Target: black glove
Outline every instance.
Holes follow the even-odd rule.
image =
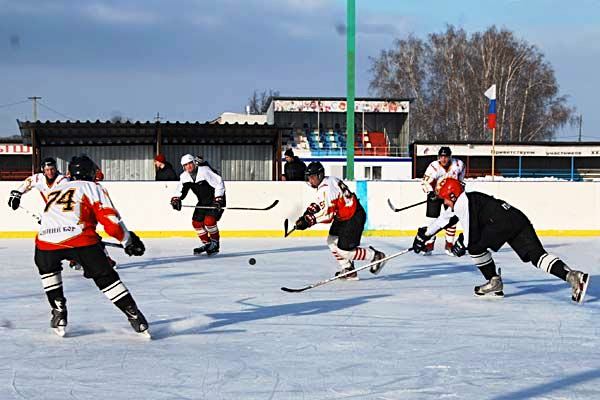
[[[304,230],[315,224],[316,222],[314,215],[310,214],[306,214],[301,217],[295,222],[295,226],[296,230]]]
[[[307,208],[304,214],[304,215],[311,214],[315,214],[321,210],[320,206],[316,203],[311,203]]]
[[[144,254],[145,250],[145,246],[137,235],[133,231],[129,231],[130,236],[124,247],[125,253],[131,256],[140,256]]]
[[[180,211],[182,208],[182,203],[180,198],[178,197],[172,197],[171,202],[171,206],[172,206],[174,210]]]
[[[221,207],[225,207],[225,200],[224,196],[216,196],[213,201],[213,205],[216,209],[220,211],[223,208]]]
[[[433,202],[439,199],[436,193],[433,190],[427,193],[427,201],[429,202]]]
[[[17,190],[12,190],[10,193],[10,198],[9,196],[8,204],[13,210],[17,210],[18,209],[20,205],[20,201],[22,194],[22,193]]]
[[[458,237],[451,250],[452,252],[456,257],[460,257],[466,254],[467,249],[464,243],[464,236],[462,232]]]
[[[418,229],[417,234],[414,239],[412,248],[414,252],[418,254],[426,249],[426,243],[430,238],[431,240],[431,236],[426,235],[426,233],[427,227],[422,227]]]

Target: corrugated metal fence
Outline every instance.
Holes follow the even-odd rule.
[[[97,163],[104,174],[106,180],[155,180],[155,174],[154,166],[153,162],[154,152],[152,145],[133,145],[131,146],[86,146],[44,147],[42,153],[42,159],[46,157],[53,157],[57,159],[58,168],[62,173],[66,172],[68,161],[75,155],[85,153]]]
[[[182,171],[180,160],[181,156],[188,153],[195,155],[202,155],[213,167],[219,171],[224,180],[272,180],[272,147],[268,145],[163,145],[162,151],[178,173]],[[153,162],[155,148],[151,145],[132,145],[130,146],[60,146],[43,148],[42,157],[53,157],[57,159],[59,170],[64,173],[72,156],[85,153],[98,163],[104,174],[106,180],[155,180],[155,170]]]
[[[176,170],[181,173],[180,158],[185,154],[200,155],[216,169],[220,172],[224,180],[272,180],[272,147],[269,145],[223,145],[219,146],[211,145],[163,145],[162,150],[168,161],[172,163]]]

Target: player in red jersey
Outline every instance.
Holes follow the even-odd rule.
[[[338,262],[341,268],[336,275],[354,270],[354,261],[370,259],[374,261],[385,258],[385,254],[371,247],[367,248],[359,247],[366,220],[366,213],[355,194],[351,192],[343,181],[335,177],[325,176],[323,165],[319,162],[311,162],[307,167],[305,175],[309,185],[317,190],[317,201],[309,205],[303,215],[296,222],[294,227],[298,230],[303,230],[318,223],[332,223],[329,232],[327,243],[332,253]],[[374,274],[378,274],[386,262],[382,262],[371,267],[370,271]],[[344,279],[357,280],[359,275],[355,272],[348,275]]]

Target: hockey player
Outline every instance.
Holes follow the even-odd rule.
[[[55,159],[49,156],[42,161],[41,169],[41,173],[37,173],[25,179],[17,189],[11,191],[8,203],[13,210],[17,210],[19,208],[22,195],[34,188],[39,191],[44,201],[47,202],[47,194],[54,188],[53,187],[68,179],[57,170],[57,163]]]
[[[423,191],[427,194],[427,200],[426,217],[428,217],[430,222],[441,214],[442,200],[437,197],[436,193],[439,188],[438,185],[444,179],[449,177],[463,182],[465,174],[464,163],[459,159],[453,158],[450,147],[443,146],[438,152],[438,160],[431,162],[425,172],[422,182]],[[455,240],[456,226],[450,226],[445,229],[445,252],[450,256],[454,256],[451,250]],[[434,235],[427,243],[425,251],[423,251],[423,255],[430,255],[433,251],[436,237]]]
[[[182,207],[182,201],[187,195],[190,190],[196,195],[198,201],[196,206],[211,207],[213,208],[196,208],[192,218],[192,224],[202,242],[201,246],[192,250],[196,256],[205,252],[209,255],[217,254],[220,249],[220,236],[217,224],[223,213],[222,207],[226,206],[225,188],[223,180],[211,166],[200,157],[195,157],[190,154],[186,154],[181,159],[181,164],[184,170],[180,176],[180,182],[177,187],[175,196],[172,197],[171,202],[173,209],[180,211]]]
[[[547,253],[540,241],[529,219],[520,211],[504,201],[479,192],[465,192],[461,183],[454,178],[447,178],[443,182],[439,191],[439,196],[448,208],[429,226],[420,228],[414,240],[413,249],[417,253],[424,250],[429,239],[443,228],[454,225],[460,220],[465,234],[461,233],[451,251],[458,257],[463,256],[467,251],[487,281],[484,285],[474,287],[476,296],[503,296],[503,284],[500,274],[500,268],[496,273],[496,267],[488,248],[496,252],[507,242],[524,262],[530,262],[536,267],[569,283],[572,288],[572,301],[583,302],[589,281],[589,274],[571,269],[558,257]]]
[[[304,230],[318,223],[328,223],[332,222],[327,240],[328,246],[342,269],[334,274],[337,275],[355,270],[353,261],[370,259],[376,261],[385,258],[385,254],[371,247],[367,248],[359,247],[366,219],[366,213],[354,193],[350,191],[346,184],[341,180],[335,177],[325,176],[323,165],[319,162],[311,162],[308,166],[305,174],[308,184],[317,191],[317,200],[308,206],[305,212],[295,223],[295,229]],[[371,267],[370,272],[378,275],[386,262],[382,262]],[[347,275],[342,279],[358,280],[358,273],[354,272]]]
[[[51,326],[59,335],[64,336],[67,324],[67,314],[66,299],[63,292],[61,272],[61,259],[75,259],[82,267],[86,278],[93,279],[98,288],[125,314],[134,330],[148,336],[148,322],[138,308],[132,296],[120,279],[118,274],[108,263],[96,231],[97,222],[101,223],[107,233],[121,242],[127,255],[142,256],[146,248],[134,232],[128,231],[104,188],[98,184],[93,182],[96,171],[95,163],[87,156],[76,156],[71,159],[68,167],[72,181],[66,181],[47,193],[47,202],[44,210],[41,227],[36,238],[35,253],[35,263],[41,276],[43,286],[51,308]]]

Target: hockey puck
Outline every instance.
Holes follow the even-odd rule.
[[[248,261],[249,264],[251,265],[255,265],[256,263],[256,262],[255,258],[250,258]]]

